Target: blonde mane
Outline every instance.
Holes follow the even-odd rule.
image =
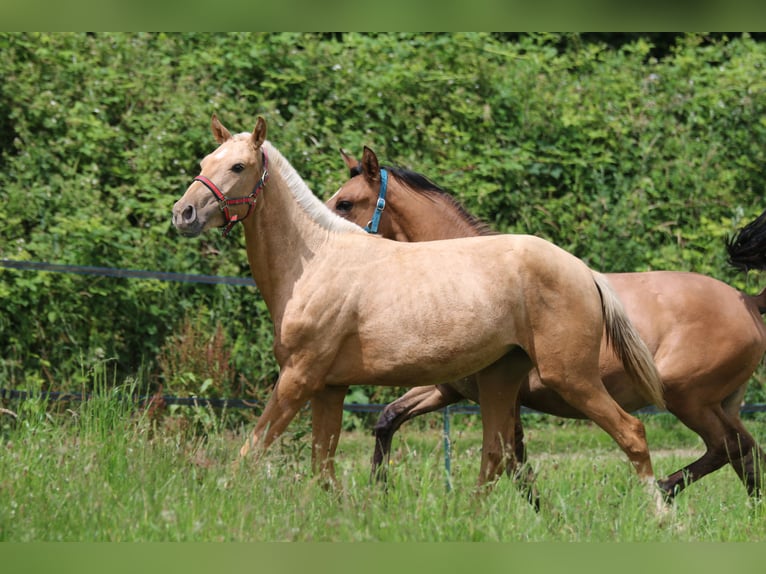
[[[327,230],[340,233],[366,233],[361,227],[339,216],[327,207],[312,191],[290,163],[267,139],[263,144],[268,158],[269,170],[280,173],[286,184],[299,205],[310,219]]]

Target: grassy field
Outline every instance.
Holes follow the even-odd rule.
[[[751,503],[733,471],[727,467],[688,488],[662,521],[652,516],[650,500],[620,451],[603,432],[589,424],[534,417],[527,419],[530,459],[537,473],[543,508],[536,514],[508,479],[503,480],[486,496],[475,496],[474,487],[479,464],[480,436],[477,418],[453,423],[452,488],[447,491],[440,429],[405,427],[395,441],[388,492],[368,482],[372,436],[359,430],[343,435],[337,461],[342,489],[328,492],[310,476],[310,452],[305,420],[294,421],[284,439],[257,464],[232,465],[245,431],[213,429],[204,434],[190,432],[183,425],[151,422],[146,413],[107,395],[53,414],[40,403],[7,404],[14,414],[1,414],[3,447],[0,462],[0,541],[585,541],[766,541],[765,505]],[[687,463],[703,452],[699,439],[667,415],[645,417],[657,475],[666,474]],[[763,444],[766,440],[766,423],[750,420],[745,422]]]

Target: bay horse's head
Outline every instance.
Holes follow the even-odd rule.
[[[386,191],[389,179],[387,170],[380,167],[376,154],[366,145],[363,151],[362,160],[358,161],[341,149],[341,154],[350,172],[350,179],[326,203],[327,207],[344,218],[357,224],[372,233],[376,233],[388,238],[393,238],[396,234],[393,229],[391,219],[384,216],[385,211]]]
[[[214,113],[211,122],[211,129],[219,147],[200,161],[201,171],[172,209],[172,220],[175,227],[185,236],[196,236],[213,227],[222,227],[224,234],[228,233],[235,223],[244,219],[250,214],[267,177],[267,159],[262,147],[266,137],[266,121],[258,116],[253,132],[233,135],[225,128]]]
[[[374,152],[365,146],[361,162],[341,151],[343,158],[350,171],[350,179],[325,204],[335,213],[365,228],[369,232],[378,234],[384,238],[409,242],[491,234],[491,229],[483,222],[466,211],[458,201],[446,190],[438,186],[423,174],[399,167],[381,166]]]

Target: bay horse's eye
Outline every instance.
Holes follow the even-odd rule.
[[[238,163],[234,165],[233,165],[231,169],[231,171],[232,171],[236,173],[240,173],[245,170],[245,165],[242,163]]]
[[[342,200],[337,202],[336,206],[336,210],[342,212],[350,212],[354,205],[352,201],[346,200]]]

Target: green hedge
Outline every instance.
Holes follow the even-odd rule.
[[[249,273],[240,231],[225,239],[214,233],[197,240],[183,240],[170,226],[170,208],[196,173],[198,160],[214,147],[208,120],[215,111],[232,130],[251,130],[257,113],[268,118],[270,138],[321,197],[327,198],[346,178],[338,147],[358,154],[366,143],[384,160],[419,170],[456,194],[468,208],[501,231],[534,233],[553,240],[602,271],[681,269],[706,273],[753,292],[761,285],[726,268],[723,238],[762,211],[766,146],[766,46],[747,37],[680,36],[664,57],[654,58],[649,39],[639,37],[621,46],[608,46],[592,36],[524,35],[512,39],[488,34],[6,34],[0,35],[0,169],[0,258],[179,272],[245,276]],[[271,352],[271,323],[255,289],[1,270],[0,344],[3,386],[24,384],[66,390],[88,386],[94,366],[112,360],[121,377],[146,372],[154,387],[202,384],[190,372],[173,374],[167,361],[170,349],[186,344],[185,353],[209,353],[222,339],[214,335],[222,325],[232,366],[228,382],[207,382],[207,393],[250,393],[274,382],[277,370]],[[372,400],[390,399],[390,392],[371,388],[366,396]],[[172,370],[184,370],[176,357]]]

